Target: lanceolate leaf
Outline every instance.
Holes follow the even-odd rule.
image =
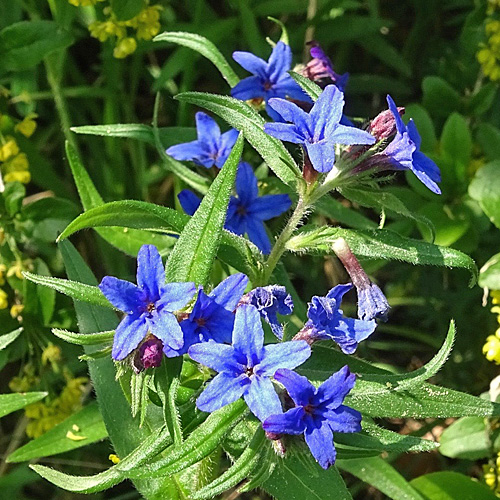
[[[197,92],[186,92],[176,96],[175,98],[204,108],[218,115],[233,127],[243,132],[247,141],[252,145],[278,177],[287,185],[294,186],[301,174],[292,157],[281,142],[265,133],[264,128],[265,120],[247,104],[231,97]]]
[[[51,288],[80,301],[112,309],[113,307],[105,297],[97,286],[86,285],[86,284],[64,279],[43,276],[25,272],[24,274],[25,278],[37,284]]]
[[[323,90],[318,85],[309,79],[293,71],[289,71],[290,75],[315,102],[321,94]]]
[[[152,244],[157,246],[160,252],[164,249],[171,248],[172,244],[172,238],[164,235],[149,232],[134,230],[136,229],[124,231],[124,229],[111,228],[101,228],[96,230],[101,237],[120,250],[132,256],[136,256],[138,251],[143,244]],[[74,179],[84,210],[85,210],[105,204],[82,164],[77,154],[69,143],[66,143],[66,151],[69,164],[71,168]]]
[[[316,228],[309,232],[303,232],[289,240],[287,247],[293,251],[319,251],[329,253],[332,242],[341,237],[347,241],[354,254],[361,257],[376,259],[397,260],[408,262],[417,265],[432,265],[467,269],[471,274],[471,286],[477,281],[477,268],[473,260],[468,256],[460,251],[401,236],[393,231],[380,229],[376,230],[352,230],[330,227]]]
[[[241,133],[224,165],[195,213],[186,225],[170,255],[166,267],[166,282],[181,281],[192,281],[201,285],[205,284],[211,270],[220,243],[227,212],[230,197],[243,147],[243,137]]]
[[[19,328],[9,333],[1,335],[0,338],[0,351],[4,349],[18,338],[21,333],[22,333],[23,329],[22,327]]]
[[[339,468],[348,472],[376,488],[393,500],[425,500],[404,478],[401,474],[389,464],[381,458],[377,457],[370,458],[347,460],[339,460],[337,463]]]
[[[1,418],[8,414],[23,408],[28,405],[32,403],[36,402],[44,398],[48,394],[45,392],[33,392],[29,393],[20,393],[4,394],[0,394],[0,418]]]
[[[97,345],[109,342],[112,342],[114,335],[114,330],[85,334],[72,332],[65,330],[55,328],[51,330],[53,334],[69,343],[80,345]]]
[[[239,78],[232,69],[224,57],[213,43],[205,37],[193,33],[179,32],[165,32],[153,38],[155,42],[169,42],[184,46],[196,51],[208,59],[213,63],[232,88],[239,82]]]
[[[72,450],[106,438],[108,434],[96,403],[91,403],[39,437],[31,441],[17,450],[8,457],[8,462],[20,462],[42,457],[50,456]]]

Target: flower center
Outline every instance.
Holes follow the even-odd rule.
[[[206,324],[206,319],[202,317],[201,318],[197,318],[195,321],[198,326],[201,327],[205,326]]]
[[[241,216],[243,216],[247,215],[247,211],[246,207],[242,205],[238,205],[237,210],[236,208],[236,213]]]
[[[270,81],[265,81],[263,85],[265,91],[267,91],[271,89],[273,85]]]
[[[245,373],[248,377],[251,377],[253,375],[254,371],[254,367],[247,367]]]
[[[149,313],[153,312],[155,309],[156,308],[154,303],[149,303],[146,307],[146,311]]]
[[[310,415],[312,415],[313,414],[315,409],[314,405],[310,404],[309,404],[304,407],[305,414],[306,413]]]

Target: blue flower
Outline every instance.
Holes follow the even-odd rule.
[[[271,253],[271,244],[264,225],[263,221],[279,216],[290,208],[292,199],[286,194],[258,196],[257,180],[251,166],[245,162],[240,162],[236,178],[236,196],[232,196],[230,200],[225,225],[226,229],[238,235],[247,234],[250,240],[265,254]],[[189,215],[193,215],[199,205],[200,200],[195,194],[188,190],[184,190],[179,193],[178,198],[183,208]]]
[[[276,45],[273,50],[268,62],[265,61],[251,53],[238,51],[233,53],[233,59],[245,69],[254,75],[241,80],[231,91],[231,95],[236,98],[244,101],[252,99],[263,99],[266,104],[266,110],[270,117],[276,120],[280,118],[267,104],[269,99],[275,97],[288,97],[302,101],[310,102],[310,98],[291,77],[287,72],[291,69],[292,59],[292,55],[290,47],[286,44],[280,41]]]
[[[251,291],[244,297],[242,301],[250,304],[257,308],[264,320],[270,325],[271,329],[276,336],[281,339],[283,335],[283,326],[278,322],[277,313],[284,315],[290,315],[293,311],[293,301],[291,295],[287,293],[285,286],[272,285],[264,287],[258,287]]]
[[[203,411],[212,412],[243,397],[253,414],[262,421],[270,415],[282,412],[280,400],[270,379],[279,368],[288,368],[292,369],[301,364],[311,355],[311,349],[305,341],[293,341],[263,346],[264,334],[259,314],[255,307],[245,304],[237,308],[231,345],[219,344],[212,342],[201,343],[191,346],[188,352],[192,359],[219,372],[196,401],[197,407]]]
[[[202,112],[197,112],[195,116],[198,140],[172,146],[166,150],[167,154],[180,161],[192,161],[197,164],[209,168],[215,165],[217,168],[221,168],[227,159],[238,137],[238,131],[232,129],[222,134],[218,125],[211,117]]]
[[[441,195],[441,191],[437,183],[441,181],[440,171],[437,165],[429,158],[420,151],[421,139],[415,124],[411,118],[406,126],[401,118],[399,111],[390,95],[387,95],[387,101],[396,123],[396,136],[383,152],[384,155],[390,158],[393,168],[397,170],[411,170],[424,185],[433,192]]]
[[[308,114],[296,105],[283,99],[271,99],[268,104],[283,117],[285,121],[292,122],[292,124],[278,123],[267,123],[263,129],[270,135],[284,141],[302,145],[305,149],[313,167],[316,171],[324,173],[331,170],[335,162],[335,144],[351,145],[360,144],[373,144],[376,139],[367,132],[341,123],[344,100],[343,93],[334,85],[328,85],[317,100]]]
[[[351,354],[355,352],[359,342],[364,340],[373,333],[376,327],[375,319],[368,321],[349,318],[344,316],[340,307],[343,295],[353,288],[351,284],[343,284],[332,288],[325,297],[314,296],[309,304],[307,315],[309,319],[305,326],[305,330],[309,331],[309,336],[315,339],[330,339],[337,343],[343,352],[347,354]]]
[[[280,369],[275,374],[275,379],[284,385],[296,406],[284,413],[269,416],[263,423],[263,429],[270,433],[298,435],[304,434],[305,440],[314,457],[324,470],[334,464],[336,457],[336,452],[333,441],[333,432],[350,433],[361,431],[361,414],[357,411],[342,404],[346,396],[351,390],[355,383],[355,375],[351,374],[348,367],[344,366],[341,370],[335,373],[316,389],[306,378],[288,369]]]
[[[222,343],[231,343],[232,334],[234,323],[234,311],[243,294],[249,280],[244,274],[240,273],[231,276],[222,281],[210,294],[206,294],[200,289],[196,302],[191,313],[180,324],[184,337],[184,345],[180,350],[171,352],[168,357],[172,357],[186,353],[189,347],[195,343],[211,341]]]
[[[112,352],[112,357],[116,360],[122,360],[132,352],[141,342],[149,330],[155,337],[163,342],[163,346],[172,349],[180,349],[183,344],[183,337],[181,329],[173,312],[183,308],[192,298],[196,290],[195,283],[171,283],[165,284],[165,270],[159,253],[154,245],[143,245],[137,255],[137,285],[114,277],[105,276],[98,287],[115,308],[127,313],[116,329]]]

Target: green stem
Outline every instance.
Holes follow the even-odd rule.
[[[264,266],[264,269],[262,275],[262,285],[267,284],[275,268],[286,249],[286,244],[300,223],[305,214],[309,204],[304,195],[300,194],[297,204],[294,211],[291,216],[276,242]]]

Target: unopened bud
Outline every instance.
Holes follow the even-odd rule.
[[[396,123],[395,118],[391,110],[385,110],[378,114],[370,123],[368,130],[376,139],[378,141],[385,139],[396,133]],[[400,116],[403,116],[405,109],[404,107],[397,107]]]
[[[163,356],[163,344],[161,340],[152,335],[145,340],[136,352],[133,363],[135,372],[139,373],[146,369],[159,367],[161,364]]]

